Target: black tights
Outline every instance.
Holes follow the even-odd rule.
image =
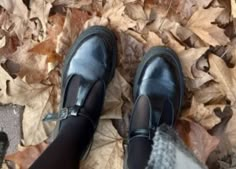
[[[57,137],[49,147],[45,151],[34,163],[29,169],[79,169],[79,161],[84,151],[92,138],[94,132],[92,126],[88,120],[79,116],[75,117],[69,118],[63,121],[62,122],[60,131]],[[151,145],[149,140],[142,138],[138,138],[130,141],[129,148],[130,152],[128,155],[128,163],[129,169],[144,169],[147,164],[151,150]],[[104,91],[103,85],[101,82],[97,82],[89,94],[84,107],[85,108],[80,111],[84,111],[89,114],[95,120],[99,118],[101,110],[103,105]],[[131,128],[132,129],[140,127],[146,127],[147,122],[149,117],[147,116],[148,114],[147,102],[145,98],[141,98],[137,106],[137,117],[134,118],[137,120]],[[68,94],[66,97],[66,106],[73,106],[75,102],[76,98],[74,94],[78,89],[79,81],[79,77],[74,77],[71,82],[68,89]]]
[[[45,151],[34,163],[29,169],[78,169],[80,159],[82,154],[86,150],[87,144],[88,146],[92,138],[94,130],[90,122],[84,117],[79,116],[77,117],[72,117],[62,121],[60,131],[56,139],[50,145]],[[99,81],[94,86],[90,92],[85,103],[84,107],[81,111],[90,115],[91,118],[95,121],[97,121],[100,115],[101,110],[102,110],[104,94],[104,88],[103,83]],[[76,95],[74,94],[78,91],[79,81],[79,77],[75,76],[71,79],[70,85],[69,83],[68,88],[65,106],[69,107],[74,105],[76,100]]]

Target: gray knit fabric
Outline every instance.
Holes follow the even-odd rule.
[[[165,125],[163,125],[157,129],[154,139],[153,149],[147,166],[146,169],[204,169],[208,168],[201,163],[197,160],[197,158],[192,154],[194,153],[190,152],[177,135],[175,131],[171,128],[170,128]]]

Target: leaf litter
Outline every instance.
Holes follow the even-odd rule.
[[[229,164],[226,159],[235,160],[236,146],[236,86],[235,67],[236,54],[235,50],[236,20],[236,4],[234,0],[200,0],[110,0],[99,1],[89,0],[46,0],[40,1],[4,0],[0,2],[0,64],[1,88],[0,93],[1,103],[5,104],[12,103],[24,106],[24,113],[22,123],[22,137],[21,146],[26,147],[24,151],[19,151],[12,155],[8,155],[7,159],[13,160],[20,169],[26,168],[35,160],[27,156],[26,152],[31,149],[37,149],[50,135],[56,123],[42,123],[43,116],[49,112],[57,112],[60,99],[60,86],[61,70],[66,54],[76,38],[83,30],[94,25],[102,25],[111,28],[117,36],[119,52],[117,69],[114,78],[108,88],[105,100],[104,108],[98,129],[95,135],[93,147],[87,160],[83,161],[82,168],[112,168],[117,169],[123,167],[124,147],[127,134],[123,134],[123,138],[117,133],[123,133],[110,121],[117,121],[120,126],[122,121],[127,121],[132,109],[132,89],[134,75],[137,67],[146,51],[153,46],[164,45],[173,48],[179,56],[183,69],[186,87],[185,94],[185,104],[182,111],[182,116],[177,128],[182,138],[202,162],[207,164],[211,168],[213,164],[206,159],[212,159],[214,152],[223,152],[214,156],[213,161],[220,168],[232,167],[233,163]],[[222,138],[228,140],[226,149],[222,148]],[[224,114],[232,112],[226,121],[219,113]],[[187,128],[188,132],[182,129]]]

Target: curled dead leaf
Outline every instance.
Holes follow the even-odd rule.
[[[204,163],[205,163],[210,153],[215,149],[219,142],[219,141],[217,138],[217,137],[212,136],[202,127],[196,123],[193,122],[188,120],[179,120],[177,124],[177,131],[185,143],[193,152],[197,157],[198,159]]]
[[[17,165],[19,169],[28,169],[33,163],[42,153],[46,148],[47,148],[48,144],[44,142],[43,142],[34,146],[22,147],[21,147],[19,151],[13,154],[7,155],[5,159],[8,160],[12,161]]]

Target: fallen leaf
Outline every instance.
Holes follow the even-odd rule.
[[[216,19],[216,24],[217,22],[218,26],[223,27],[227,26],[229,24],[230,20],[230,10],[228,9],[224,9],[219,15]]]
[[[113,29],[116,29],[120,31],[125,31],[129,29],[129,28],[133,28],[138,24],[135,21],[130,18],[129,18],[127,14],[125,14],[125,7],[123,3],[122,3],[118,5],[113,7],[106,11],[103,15],[103,17],[108,18],[110,25]]]
[[[128,3],[130,4],[126,4],[126,6],[125,10],[127,14],[131,19],[136,20],[147,20],[146,14],[145,13],[143,9],[143,6],[137,3]]]
[[[236,68],[228,68],[225,62],[219,57],[215,55],[211,54],[209,57],[209,61],[210,67],[209,73],[214,77],[214,81],[216,81],[219,86],[219,88],[226,97],[234,104],[236,100],[236,80],[235,74]]]
[[[122,106],[124,105],[124,101],[131,103],[131,87],[117,70],[116,69],[115,75],[113,79],[110,83],[106,92],[106,94],[104,106],[102,114],[101,119],[122,119],[124,111],[123,113],[122,110]],[[127,113],[131,110],[129,110],[127,108],[126,113]]]
[[[144,45],[133,37],[122,32],[118,35],[120,35],[120,45],[121,43],[120,50],[120,59],[119,57],[120,62],[119,69],[121,73],[122,74],[123,74],[128,83],[133,83],[133,79],[136,71],[136,68],[140,62],[144,54]]]
[[[205,8],[213,1],[211,0],[156,0],[158,1],[154,1],[157,3],[158,7],[159,10],[163,10],[166,13],[167,17],[168,17],[183,24],[185,24],[196,10],[200,8]]]
[[[66,0],[68,1],[62,0],[56,0],[52,3],[54,4],[52,5],[61,6],[59,5],[68,7],[73,8],[81,8],[82,6],[86,6],[91,4],[92,2],[92,0],[79,0],[81,1],[73,0]]]
[[[184,120],[179,120],[177,124],[177,131],[185,143],[193,152],[197,157],[198,159],[204,163],[205,163],[210,153],[215,149],[219,142],[219,141],[217,138],[217,137],[209,135],[205,129],[198,124],[194,122],[187,120],[186,120],[182,119]]]
[[[9,55],[8,59],[14,61],[12,62],[16,63],[20,65],[20,71],[16,74],[23,79],[24,78],[27,83],[36,83],[42,81],[42,80],[47,78],[47,56],[45,55],[40,55],[28,52],[32,47],[34,45],[29,41],[25,41],[25,44],[21,46],[19,46],[15,52],[10,56]]]
[[[234,17],[232,18],[236,18],[236,4],[235,0],[231,0],[231,15]]]
[[[58,35],[58,39],[56,51],[59,55],[64,56],[68,51],[71,46],[81,31],[85,22],[89,19],[89,17],[88,13],[77,9],[68,9],[67,12],[63,28],[63,31]]]
[[[28,10],[26,6],[25,5],[22,0],[1,0],[0,5],[1,6],[7,10],[9,12],[19,17],[20,17],[25,20],[28,18]]]
[[[101,17],[95,16],[91,18],[86,21],[84,25],[83,30],[85,30],[90,27],[93,26],[97,25],[102,26],[108,26],[109,22],[107,18],[103,17]]]
[[[236,109],[234,104],[232,107],[233,115],[232,117],[227,124],[226,131],[225,129],[225,134],[227,135],[232,147],[233,151],[236,152],[236,128],[235,124],[236,118]]]
[[[207,164],[210,169],[212,169],[216,168],[217,165],[219,165],[219,160],[223,160],[227,158],[224,158],[232,154],[232,146],[229,140],[229,137],[233,136],[229,133],[229,135],[226,134],[226,130],[228,123],[232,117],[233,113],[231,106],[227,105],[226,105],[222,111],[219,107],[216,111],[216,115],[220,118],[221,118],[221,122],[215,126],[210,130],[209,131],[210,134],[217,137],[220,141],[219,145],[217,147],[210,155],[207,161]]]
[[[45,38],[46,34],[48,18],[51,7],[52,9],[52,5],[51,3],[53,2],[47,1],[31,1],[30,6],[30,18],[38,18],[40,21],[42,26],[43,34],[43,38]]]
[[[179,57],[183,70],[185,76],[190,78],[192,79],[197,78],[193,75],[197,73],[193,72],[192,73],[192,68],[197,62],[206,52],[208,49],[207,47],[203,47],[201,48],[192,48],[179,52]],[[200,71],[199,69],[198,71]]]
[[[49,133],[46,133],[43,122],[42,121],[43,117],[46,113],[52,109],[53,105],[48,103],[50,98],[51,93],[53,89],[53,86],[48,86],[40,84],[29,85],[23,81],[19,78],[12,79],[2,67],[0,67],[1,81],[0,80],[1,85],[1,89],[0,93],[1,103],[6,104],[12,103],[20,105],[25,106],[23,117],[23,141],[24,145],[34,145],[39,143],[46,139],[47,139]],[[55,124],[50,123],[52,129]],[[34,123],[31,123],[33,119]]]
[[[146,50],[147,50],[154,46],[162,46],[163,45],[162,40],[157,34],[151,31],[148,32],[147,41],[145,45]]]
[[[205,106],[205,105],[196,101],[195,97],[192,98],[191,108],[186,112],[185,110],[185,114],[182,115],[182,117],[185,117],[193,120],[202,126],[206,129],[211,129],[217,124],[221,121],[219,117],[217,117],[215,113],[215,109],[219,108],[223,108],[224,107],[223,103],[222,105],[209,105]]]
[[[196,34],[204,41],[210,45],[214,45],[212,46],[219,45],[226,45],[229,41],[229,40],[226,36],[223,31],[223,29],[221,29],[215,25],[211,23],[216,21],[215,20],[223,10],[223,8],[210,8],[208,9],[200,9],[195,12],[192,16],[188,22],[186,26],[192,31]],[[210,12],[210,16],[209,14]]]
[[[5,159],[8,160],[12,161],[16,164],[19,169],[28,169],[33,163],[42,153],[46,148],[47,148],[48,144],[44,142],[43,142],[34,146],[22,147],[21,147],[19,151],[13,154],[7,155]]]
[[[177,53],[183,52],[182,51],[186,48],[183,46],[178,42],[170,31],[163,31],[161,35],[160,35],[162,39],[162,42],[168,47],[172,49]]]
[[[1,30],[3,31],[0,31],[0,33],[2,37],[2,44],[0,50],[0,56],[6,58],[17,50],[17,48],[20,44],[18,37],[14,34],[11,35],[5,31]]]
[[[90,152],[86,160],[81,162],[81,164],[80,168],[83,169],[113,169],[119,169],[123,168],[123,162],[124,152],[122,144],[123,140],[119,135],[116,130],[112,125],[112,122],[109,120],[100,120],[99,125],[97,131],[94,136],[94,141]]]
[[[59,14],[52,15],[54,16],[49,17],[49,21],[51,25],[48,29],[48,33],[47,40],[44,41],[35,45],[32,49],[29,50],[29,52],[32,52],[41,55],[46,55],[48,56],[47,59],[48,62],[61,62],[62,60],[61,56],[58,55],[55,50],[56,50],[57,41],[58,33],[59,35],[62,31],[65,18],[63,15]]]
[[[216,83],[213,81],[211,81],[203,85],[198,89],[193,91],[193,93],[197,102],[199,103],[208,104],[216,104],[225,103],[225,94],[223,90],[222,92],[221,86],[220,86]]]

